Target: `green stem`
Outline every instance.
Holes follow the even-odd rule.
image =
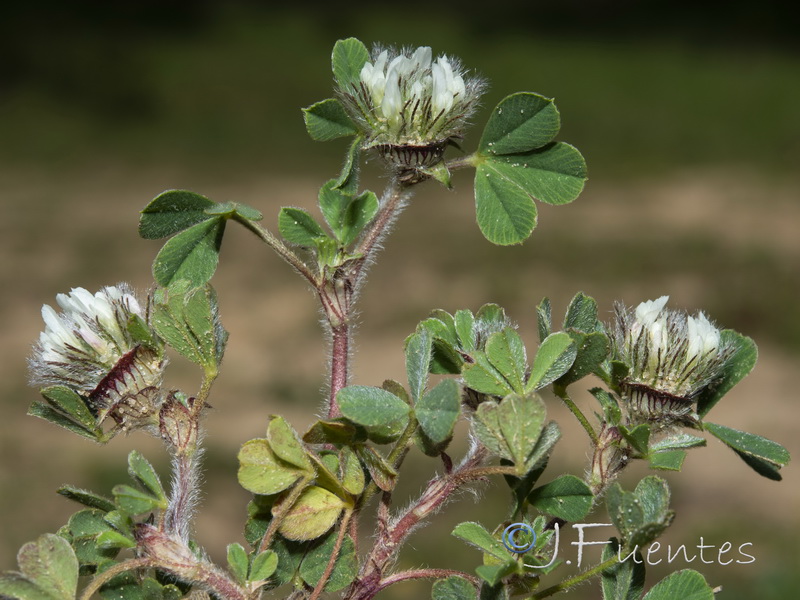
[[[545,589],[531,596],[531,600],[537,600],[551,596],[557,593],[568,589],[586,581],[619,562],[619,557],[615,554],[614,556],[583,573],[575,576],[560,583]]]
[[[258,554],[268,549],[283,519],[295,503],[310,482],[311,479],[303,478],[292,488],[290,492],[282,502],[278,511],[273,513],[273,517],[262,539],[258,549]]]
[[[125,572],[137,569],[151,567],[155,566],[150,558],[139,558],[135,559],[130,559],[117,564],[107,569],[95,577],[83,591],[79,600],[89,600],[99,589],[103,585],[118,575]]]
[[[355,292],[359,289],[365,274],[365,267],[371,264],[382,240],[388,233],[411,194],[410,188],[412,184],[401,183],[395,175],[384,192],[382,197],[379,211],[372,221],[352,252],[353,255],[360,256],[358,260],[354,261],[347,277],[351,285],[351,289]]]
[[[458,158],[449,160],[444,163],[447,169],[451,171],[460,169],[464,168],[475,167],[476,153],[474,153]]]
[[[570,410],[583,427],[589,436],[594,446],[597,446],[598,442],[598,435],[594,430],[586,417],[572,400],[566,390],[565,386],[554,384],[553,389],[555,395],[559,397]]]
[[[201,385],[194,403],[193,410],[196,415],[200,414],[210,394],[211,389],[218,375],[218,370],[214,369],[213,371],[206,370]]]
[[[325,570],[316,585],[312,594],[308,600],[316,600],[323,591],[334,569],[348,526],[351,517],[354,511],[348,509],[344,514],[334,546],[332,553]]]
[[[315,289],[319,289],[320,283],[317,278],[311,270],[295,253],[273,234],[265,228],[250,220],[236,216],[233,218],[256,235],[271,248],[286,262],[307,280]]]

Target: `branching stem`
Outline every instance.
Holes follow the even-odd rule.
[[[478,468],[486,456],[487,450],[482,446],[476,445],[470,451],[461,464],[451,473],[434,478],[419,497],[388,527],[379,533],[378,538],[370,554],[364,562],[361,575],[352,593],[349,597],[353,600],[369,600],[380,590],[380,583],[383,579],[383,571],[402,546],[408,536],[426,519],[441,508],[464,483],[482,477],[485,473]]]
[[[409,186],[400,182],[393,177],[383,195],[379,211],[352,252],[357,258],[338,270],[324,274],[325,280],[315,285],[325,315],[331,330],[330,390],[328,404],[328,418],[333,419],[341,415],[336,399],[338,392],[349,383],[350,342],[353,301],[356,292],[362,284],[366,273],[366,268],[372,261],[381,241],[388,232],[410,194]]]

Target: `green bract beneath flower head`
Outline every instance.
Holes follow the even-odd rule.
[[[701,311],[694,317],[680,311],[666,309],[667,295],[655,300],[643,302],[633,310],[620,304],[616,304],[614,335],[615,358],[625,364],[629,370],[622,386],[633,414],[648,420],[657,420],[661,417],[676,419],[690,414],[693,400],[702,390],[716,382],[722,374],[722,368],[733,352],[732,348],[722,343],[719,331]]]
[[[69,387],[85,398],[89,407],[100,422],[108,415],[128,427],[154,413],[160,396],[160,387],[166,361],[163,356],[163,346],[152,331],[144,331],[150,343],[146,345],[132,334],[134,322],[149,330],[146,313],[127,284],[107,287],[93,295],[83,288],[75,288],[68,294],[57,294],[57,302],[63,312],[58,313],[49,305],[43,305],[42,315],[46,325],[29,361],[31,384],[60,385]]]
[[[426,167],[439,162],[449,141],[461,137],[468,120],[474,111],[485,85],[481,79],[467,76],[457,60],[442,55],[433,60],[431,48],[421,47],[412,52],[378,48],[373,51],[371,61],[364,64],[358,80],[337,90],[347,111],[365,135],[365,147],[380,149],[388,159],[404,167]]]

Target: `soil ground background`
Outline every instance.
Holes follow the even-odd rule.
[[[755,370],[714,409],[711,420],[775,439],[800,456],[797,366],[800,359],[800,182],[796,171],[800,134],[796,115],[786,109],[800,75],[800,60],[793,52],[729,50],[674,42],[565,40],[518,33],[508,38],[486,38],[466,52],[494,82],[488,106],[507,93],[530,86],[558,99],[565,123],[563,138],[584,150],[592,176],[582,197],[565,207],[540,206],[538,229],[525,245],[498,249],[485,242],[475,224],[470,176],[458,172],[452,193],[429,182],[412,201],[384,249],[362,295],[353,381],[377,386],[385,378],[403,379],[402,341],[434,307],[453,311],[495,302],[504,306],[530,347],[536,345],[535,305],[549,295],[557,319],[577,290],[594,296],[609,319],[615,298],[630,304],[668,294],[672,306],[705,311],[718,323],[754,337],[761,353]],[[24,414],[38,394],[26,385],[26,357],[42,326],[39,308],[72,287],[99,288],[125,279],[142,291],[151,287],[150,264],[160,245],[137,238],[138,211],[163,189],[187,188],[219,201],[240,201],[260,209],[274,231],[280,205],[312,207],[318,187],[338,170],[337,148],[320,148],[305,140],[297,109],[328,94],[327,58],[331,41],[354,32],[366,40],[434,44],[421,26],[407,36],[377,20],[326,28],[295,14],[267,18],[224,15],[176,39],[154,34],[121,60],[124,66],[139,65],[147,75],[122,77],[122,99],[145,97],[143,113],[120,115],[117,96],[76,101],[48,76],[18,80],[0,96],[0,207],[0,322],[3,328],[0,379],[0,570],[13,568],[16,548],[45,531],[56,531],[76,508],[52,492],[64,482],[106,493],[125,478],[125,455],[137,447],[166,474],[167,460],[159,446],[138,434],[98,447]],[[320,410],[326,355],[313,296],[293,273],[250,235],[230,225],[215,280],[230,341],[207,421],[206,484],[196,535],[213,559],[224,560],[225,545],[241,538],[248,494],[235,483],[236,454],[243,441],[262,436],[268,414],[281,413],[302,431]],[[662,542],[677,545],[752,543],[753,565],[662,564],[649,570],[648,585],[677,568],[696,568],[726,591],[720,598],[788,598],[800,585],[795,563],[800,547],[800,476],[790,463],[780,484],[761,478],[713,438],[707,448],[691,451],[680,474],[668,474],[678,517]],[[505,517],[503,483],[474,498],[465,494],[435,524],[413,535],[400,564],[473,569],[481,558],[448,534],[459,520],[476,520],[491,528]],[[552,397],[547,407],[566,431],[547,472],[583,473],[588,449],[581,431]],[[396,505],[402,506],[434,472],[427,462],[413,457]],[[168,384],[192,390],[199,374],[174,356]],[[470,49],[468,27],[454,27],[440,41],[445,51]],[[385,594],[387,598],[425,597],[428,587],[407,585]],[[370,163],[364,176],[372,190],[384,185],[379,165]],[[631,487],[647,470],[636,465],[621,480]],[[289,57],[277,54],[292,34],[297,38]],[[568,597],[597,598],[596,588],[586,587]],[[62,59],[81,63],[76,41]],[[544,47],[554,52],[549,62],[534,52]],[[98,36],[91,49],[113,42]],[[576,398],[590,412],[589,395]]]

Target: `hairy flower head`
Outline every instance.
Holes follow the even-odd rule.
[[[36,385],[61,385],[69,387],[86,399],[87,405],[101,422],[108,414],[119,423],[145,418],[154,413],[166,361],[163,357],[163,347],[156,336],[150,332],[151,344],[146,346],[134,337],[130,324],[135,322],[147,329],[147,315],[127,283],[103,288],[94,295],[82,288],[75,288],[68,294],[57,294],[57,302],[62,311],[58,312],[48,305],[43,306],[42,311],[45,327],[29,361],[31,384]]]
[[[338,90],[344,106],[366,137],[365,147],[375,147],[383,151],[385,156],[407,167],[430,166],[440,161],[447,143],[452,139],[461,137],[468,120],[474,111],[485,85],[481,79],[467,75],[457,60],[443,55],[433,59],[431,47],[420,47],[413,51],[376,48],[372,54],[372,60],[363,65],[358,81]]]
[[[623,382],[623,391],[629,401],[632,412],[648,420],[675,419],[690,414],[694,397],[720,378],[725,363],[734,350],[722,341],[719,331],[701,311],[693,317],[682,311],[666,309],[668,297],[664,296],[655,300],[643,302],[633,310],[617,303],[615,314],[614,337],[615,358],[625,364],[629,370]]]

